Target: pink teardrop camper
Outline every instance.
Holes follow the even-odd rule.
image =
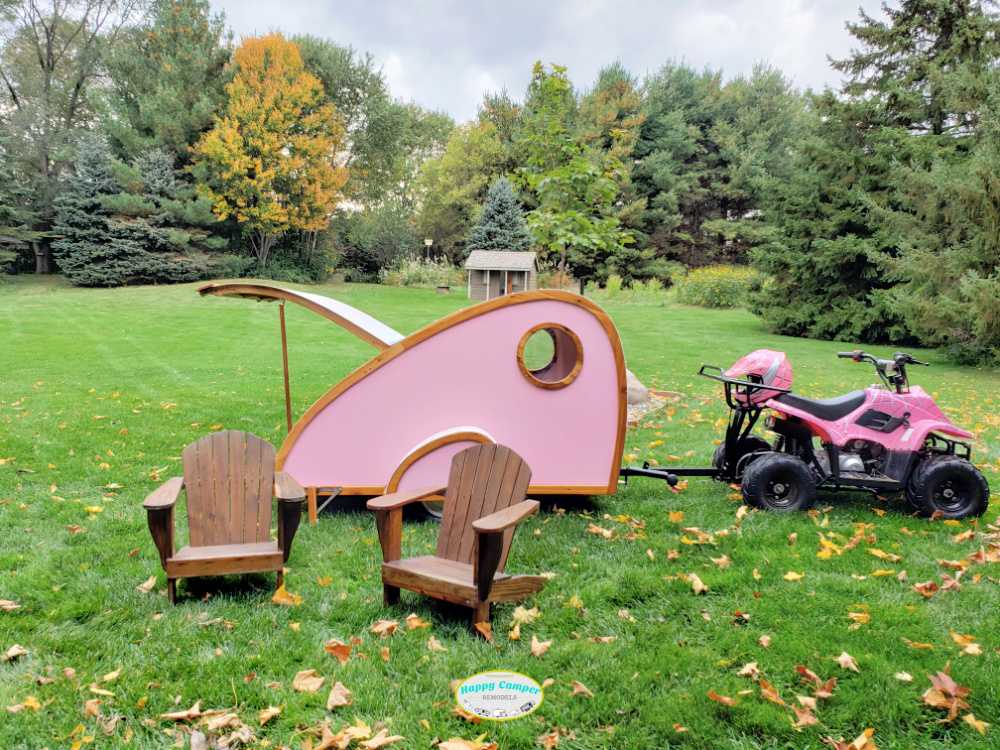
[[[293,301],[326,316],[383,351],[328,391],[293,425],[278,454],[277,465],[314,494],[340,489],[344,495],[377,495],[446,481],[452,455],[477,443],[491,442],[507,445],[526,459],[532,470],[531,494],[615,494],[626,426],[625,362],[618,333],[605,311],[584,297],[557,290],[530,291],[505,296],[458,311],[405,337],[360,311],[326,297],[257,284],[214,284],[198,289],[202,294]],[[546,331],[555,343],[553,360],[542,369],[530,370],[522,357],[526,341],[537,331]]]

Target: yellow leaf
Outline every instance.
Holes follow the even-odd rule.
[[[84,510],[91,513],[99,513],[103,512],[103,506],[85,506]]]
[[[446,652],[447,650],[437,640],[433,635],[428,639],[427,646],[428,650],[440,652]]]
[[[414,630],[414,629],[430,627],[431,623],[423,620],[413,612],[406,618],[406,622],[408,630]]]
[[[780,705],[784,705],[784,701],[780,697],[778,691],[764,679],[762,677],[759,683],[762,697],[770,701]]]
[[[782,576],[787,581],[796,581],[802,579],[805,575],[791,571],[789,571]]]
[[[282,707],[276,707],[270,706],[266,709],[259,710],[259,723],[262,728],[266,723],[280,714],[282,710]]]
[[[274,603],[278,605],[289,606],[293,606],[302,604],[304,600],[297,594],[288,593],[283,583],[275,592],[271,600]]]
[[[963,720],[982,734],[985,735],[985,728],[991,725],[990,724],[976,719],[974,715],[971,713],[963,716]]]
[[[964,647],[974,642],[976,637],[969,635],[962,635],[957,633],[953,630],[951,630],[950,633],[953,640],[960,645]]]
[[[341,665],[345,665],[350,656],[352,647],[335,639],[331,639],[323,644],[324,650],[328,653],[337,658]]]
[[[672,523],[679,523],[683,522],[684,513],[681,511],[674,511],[670,510],[669,513],[669,521]]]
[[[329,584],[333,580],[329,577],[317,577],[317,584],[322,587],[324,587]]]
[[[100,680],[105,683],[115,681],[120,675],[121,669],[117,669],[105,675]]]
[[[846,652],[842,652],[842,654],[834,659],[841,667],[843,669],[859,672],[856,660]]]
[[[22,705],[26,708],[36,711],[38,711],[42,708],[36,697],[32,696],[28,696],[22,701]]]
[[[288,624],[288,627],[295,632],[300,632],[300,623],[298,622],[292,622]]]

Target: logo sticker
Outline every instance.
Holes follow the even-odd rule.
[[[463,710],[488,720],[503,721],[525,716],[536,710],[543,700],[543,692],[541,686],[531,678],[516,672],[496,671],[480,673],[465,680],[457,687],[455,694],[457,703]]]

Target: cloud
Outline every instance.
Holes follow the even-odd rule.
[[[827,53],[836,59],[848,56],[852,41],[843,24],[856,20],[859,0],[509,0],[501,3],[481,3],[464,0],[370,0],[356,3],[302,0],[277,4],[268,0],[213,0],[213,9],[224,11],[237,36],[279,29],[287,34],[310,33],[372,53],[383,67],[394,96],[446,111],[460,122],[474,117],[483,92],[506,87],[513,97],[521,97],[530,79],[531,67],[536,60],[564,65],[578,88],[589,87],[601,67],[617,60],[638,76],[659,69],[667,60],[683,60],[692,66],[722,69],[726,78],[749,72],[756,61],[765,61],[779,68],[801,88],[839,85],[840,77],[827,63]],[[878,4],[872,0],[860,0],[869,12],[878,16]]]

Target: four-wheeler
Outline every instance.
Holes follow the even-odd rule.
[[[703,364],[699,374],[722,383],[731,414],[725,440],[716,450],[711,467],[695,468],[622,468],[622,476],[649,476],[671,480],[678,476],[707,476],[726,482],[740,483],[745,501],[756,508],[783,511],[806,509],[813,503],[817,489],[866,491],[875,494],[904,491],[909,510],[920,515],[957,519],[983,514],[989,501],[989,487],[982,473],[970,462],[972,434],[954,425],[921,387],[908,385],[906,366],[929,364],[899,351],[890,359],[880,359],[863,351],[839,352],[838,357],[872,363],[881,383],[831,399],[810,399],[791,393],[792,369],[783,352],[759,349],[735,363],[729,370]],[[763,421],[767,429],[777,435],[773,444],[751,433],[765,408],[771,412]]]

